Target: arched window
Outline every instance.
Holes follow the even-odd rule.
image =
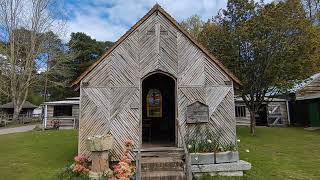
[[[147,100],[146,98],[147,106],[147,117],[162,117],[162,97],[161,92],[157,89],[150,89],[147,95]]]

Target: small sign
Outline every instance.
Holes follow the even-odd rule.
[[[205,123],[209,121],[209,110],[208,106],[198,101],[196,101],[187,107],[187,123],[191,124],[194,123]]]

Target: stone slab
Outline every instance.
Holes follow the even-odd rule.
[[[191,163],[192,164],[197,164],[195,165],[202,164],[213,164],[215,161],[215,154],[213,153],[190,153]]]
[[[219,164],[222,163],[226,163],[235,162],[239,161],[239,155],[238,151],[228,151],[226,152],[220,152],[215,154],[215,163]]]
[[[195,177],[200,177],[204,175],[217,176],[243,176],[243,171],[228,171],[224,172],[219,172],[203,173],[194,173]]]
[[[192,172],[197,173],[197,172],[204,173],[230,171],[241,171],[250,170],[251,168],[251,164],[248,162],[241,160],[237,162],[227,163],[217,164],[199,165],[192,165],[191,168]]]

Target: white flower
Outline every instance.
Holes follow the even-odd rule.
[[[248,153],[250,152],[249,149],[244,150]]]
[[[240,142],[240,139],[238,139],[237,142]]]
[[[221,151],[223,151],[223,147],[221,146],[220,146],[217,148]]]
[[[192,145],[188,145],[188,149],[191,149],[192,147]]]
[[[196,158],[195,156],[195,160],[198,160],[198,155]]]
[[[212,142],[209,138],[207,141],[208,143],[212,143]]]

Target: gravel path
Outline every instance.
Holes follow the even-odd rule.
[[[0,135],[13,133],[24,132],[30,131],[35,128],[36,125],[37,127],[37,124],[33,124],[35,125],[30,125],[18,127],[10,128],[6,128],[0,129]]]

